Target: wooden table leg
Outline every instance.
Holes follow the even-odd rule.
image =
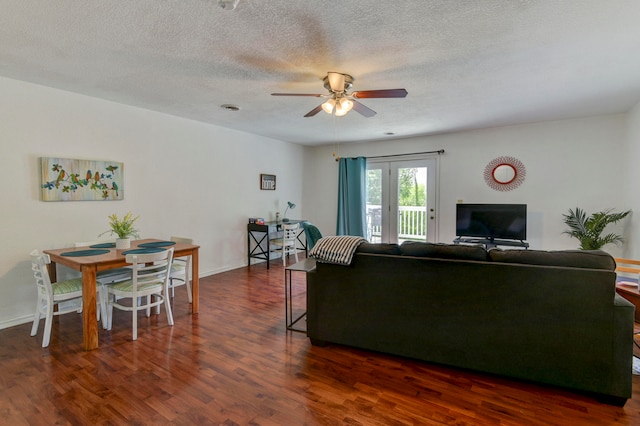
[[[51,283],[57,282],[57,269],[56,262],[51,261],[47,266],[48,270],[49,278]],[[59,307],[56,303],[53,308],[54,312],[58,312]]]
[[[47,266],[50,280],[51,283],[57,282],[57,269],[56,262],[51,261]]]
[[[84,350],[89,350],[98,349],[98,333],[97,310],[97,286],[96,281],[97,269],[96,265],[82,265],[81,269],[82,275],[82,283],[83,289],[82,293],[83,299],[83,336]]]
[[[191,273],[192,279],[192,314],[196,315],[199,311],[199,249],[197,248],[193,250],[192,257],[192,269]]]

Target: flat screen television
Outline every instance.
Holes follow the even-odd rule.
[[[456,217],[456,235],[459,237],[476,237],[492,240],[496,239],[515,240],[526,240],[527,222],[527,204],[457,204]]]

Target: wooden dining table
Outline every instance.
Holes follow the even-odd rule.
[[[51,262],[48,267],[51,281],[55,283],[57,275],[57,263],[81,272],[82,276],[83,318],[83,342],[85,350],[97,349],[99,345],[98,338],[97,305],[97,273],[100,271],[124,267],[128,265],[125,258],[124,252],[137,248],[142,243],[158,243],[167,240],[151,239],[132,240],[130,249],[100,248],[100,250],[108,250],[108,252],[89,256],[70,256],[68,253],[91,249],[87,247],[78,247],[48,250],[43,251],[50,256]],[[174,248],[174,257],[192,256],[191,266],[192,294],[192,313],[194,317],[199,311],[199,277],[198,273],[199,265],[198,257],[199,251],[198,245],[177,242],[169,246]]]

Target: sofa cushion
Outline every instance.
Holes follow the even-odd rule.
[[[401,254],[405,256],[426,257],[449,259],[487,261],[487,252],[482,246],[475,246],[435,243],[431,243],[408,241],[404,241],[400,247]]]
[[[616,265],[612,256],[605,252],[600,250],[572,250],[552,251],[530,250],[513,250],[491,249],[489,252],[489,259],[492,261],[506,263],[517,263],[548,266],[555,266],[585,268],[610,270],[611,271],[615,270]]]
[[[370,253],[375,254],[396,255],[400,255],[401,253],[399,244],[381,243],[371,243],[365,242],[357,247],[356,253]]]

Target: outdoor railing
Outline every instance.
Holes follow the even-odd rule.
[[[426,207],[422,206],[401,206],[399,209],[398,232],[398,240],[425,240],[427,234]]]
[[[398,214],[398,241],[411,240],[425,241],[427,233],[427,212],[425,206],[400,206]],[[381,206],[377,205],[367,205],[367,221],[368,239],[372,242],[379,242],[381,235]]]

